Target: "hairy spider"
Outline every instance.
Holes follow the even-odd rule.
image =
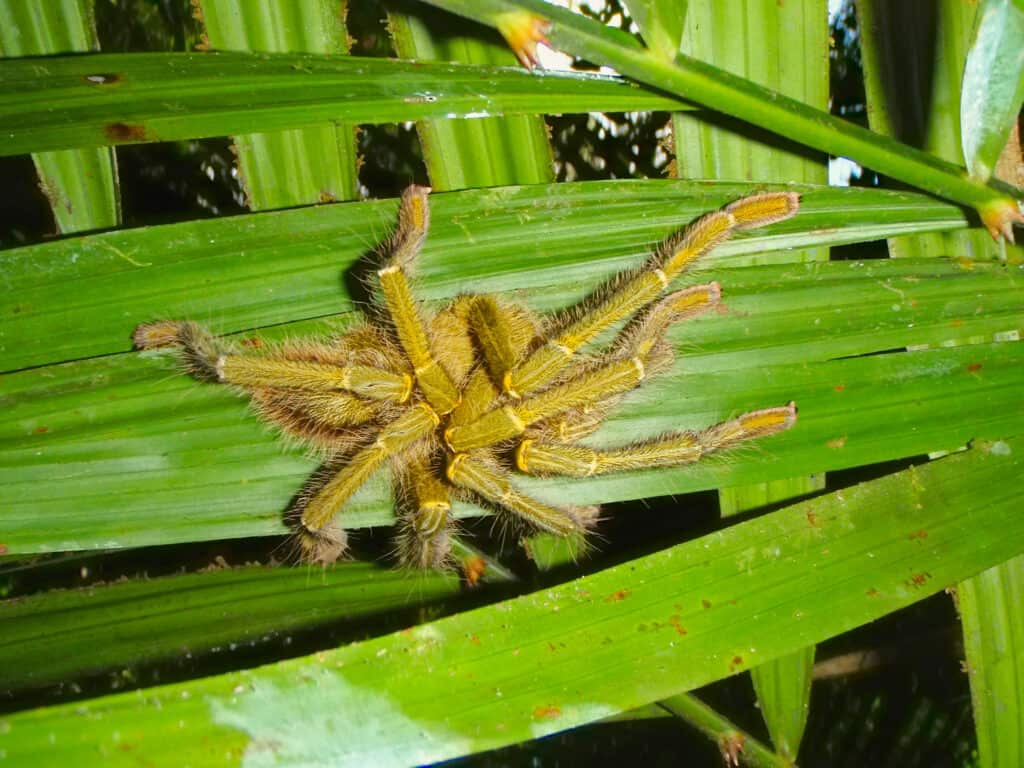
[[[691,463],[711,452],[788,429],[796,420],[795,404],[754,411],[700,431],[678,431],[621,447],[593,448],[578,442],[593,432],[625,394],[672,364],[673,352],[665,337],[670,325],[713,308],[720,303],[720,286],[714,282],[661,295],[675,277],[735,232],[790,218],[800,205],[796,193],[767,193],[744,198],[701,218],[679,234],[666,240],[645,263],[612,279],[576,308],[546,319],[497,296],[464,295],[430,318],[419,306],[409,286],[409,271],[428,232],[428,188],[413,186],[403,193],[396,232],[382,247],[383,265],[377,272],[382,303],[370,320],[334,339],[290,341],[262,351],[243,350],[190,321],[141,324],[133,334],[137,348],[179,347],[188,371],[197,379],[228,384],[249,395],[258,414],[288,434],[327,454],[326,468],[307,483],[292,512],[299,543],[308,561],[330,564],[346,551],[346,535],[335,519],[347,500],[384,464],[390,464],[398,502],[398,554],[403,565],[439,568],[449,559],[453,529],[451,497],[479,501],[536,529],[561,535],[582,534],[596,523],[596,506],[553,507],[516,489],[514,473],[579,477],[625,470]],[[627,323],[603,353],[583,356],[579,350],[604,330],[623,319]]]

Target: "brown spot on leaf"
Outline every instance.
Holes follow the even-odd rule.
[[[561,715],[561,711],[559,707],[552,705],[547,705],[545,706],[539,706],[535,708],[533,712],[534,718],[539,719],[555,718]]]
[[[672,615],[669,619],[669,623],[675,630],[678,634],[684,636],[688,634],[687,630],[681,623],[681,617],[678,615]]]
[[[117,142],[141,142],[146,141],[148,137],[146,129],[143,125],[120,122],[108,123],[104,128],[104,133],[109,140]]]
[[[473,644],[479,646],[481,643],[480,639],[476,634],[471,634],[468,639]]]
[[[921,572],[913,575],[907,582],[907,585],[915,588],[923,586],[926,582],[932,578],[932,575],[928,572]]]
[[[842,392],[845,388],[845,384],[839,384],[834,387],[834,391],[838,393],[838,392]]]
[[[870,597],[875,597],[879,595],[879,593],[877,589],[873,587],[869,589],[868,589],[866,594]]]
[[[704,609],[709,609],[712,607],[712,603],[709,600],[705,599],[701,599],[701,604]]]
[[[973,373],[981,370],[983,366],[981,363],[972,363],[967,366],[967,371]]]
[[[809,509],[805,514],[808,524],[812,527],[819,528],[818,517],[816,513]]]
[[[911,540],[922,540],[928,538],[928,533],[925,529],[921,529],[911,533],[907,536]]]
[[[628,598],[631,594],[631,590],[627,589],[621,589],[609,595],[605,599],[606,603],[618,602]]]
[[[8,551],[8,546],[5,544],[0,544],[0,555],[5,555]]]
[[[730,662],[730,671],[734,671],[743,664],[743,658],[739,655],[735,655]]]
[[[38,426],[34,431],[35,434],[44,434],[48,432],[49,431],[48,427],[44,426]]]
[[[827,442],[826,444],[828,448],[835,449],[840,449],[844,447],[848,439],[846,435],[840,437]]]
[[[250,348],[259,348],[263,346],[263,341],[258,338],[246,338],[241,341],[242,346]]]

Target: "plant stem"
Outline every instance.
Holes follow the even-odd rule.
[[[717,743],[721,749],[725,765],[730,766],[743,764],[755,768],[792,768],[793,764],[747,733],[692,694],[684,693],[660,701],[658,705],[675,716],[680,718],[704,733]]]
[[[613,67],[622,74],[656,88],[738,118],[829,154],[850,158],[882,174],[978,210],[990,231],[1007,232],[1007,221],[1020,221],[1021,215],[1015,200],[991,187],[968,178],[962,168],[841,119],[705,63],[679,53],[673,63],[657,57],[629,35],[540,0],[424,0],[430,4],[506,31],[514,27],[516,40],[531,37],[519,24],[532,26],[534,42],[546,39],[552,46],[588,60]]]

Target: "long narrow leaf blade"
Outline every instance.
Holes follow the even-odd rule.
[[[0,371],[128,350],[134,325],[160,318],[187,318],[211,323],[218,332],[234,332],[351,311],[357,307],[351,293],[353,267],[392,229],[397,201],[377,201],[135,229],[0,252],[0,268],[8,290],[0,299]],[[481,195],[475,191],[432,196],[432,228],[418,267],[418,294],[429,301],[450,298],[465,291],[492,292],[530,289],[537,310],[578,301],[586,287],[639,260],[657,242],[702,213],[750,192],[751,185],[637,181],[504,188]],[[858,241],[904,232],[963,228],[967,223],[961,210],[922,196],[873,191],[805,188],[802,213],[792,226],[777,227],[771,235],[737,239],[715,252],[714,264],[734,255],[776,251],[805,245]]]
[[[1024,442],[1009,440],[810,501],[552,589],[334,651],[254,670],[7,717],[0,729],[0,745],[9,760],[40,765],[103,763],[107,766],[148,764],[401,765],[438,761],[564,730],[716,680],[837,634],[919,600],[1024,550],[1024,526],[1015,489],[1002,480],[1024,470]]]
[[[973,176],[984,181],[991,177],[1013,125],[1017,122],[1024,98],[1024,5],[1014,0],[982,0],[978,12],[979,16],[964,71],[960,113],[963,153],[968,169]]]
[[[389,123],[429,118],[544,113],[553,107],[570,112],[686,108],[679,100],[635,88],[616,77],[578,73],[548,73],[542,77],[510,68],[304,54],[253,54],[231,53],[169,54],[150,53],[56,57],[45,63],[0,59],[0,156],[54,149],[165,141],[304,127],[327,123]]]
[[[1024,760],[1024,685],[1021,680],[1021,672],[1024,668],[1024,615],[1021,610],[1024,600],[1024,556],[1018,556],[960,584],[957,589],[958,600],[963,626],[967,669],[969,673],[980,764],[981,768],[999,768],[1023,764]]]
[[[0,687],[10,690],[74,680],[82,674],[178,657],[185,648],[190,658],[219,649],[232,649],[329,624],[358,624],[394,611],[425,605],[456,594],[460,586],[455,575],[438,573],[420,574],[412,582],[408,573],[373,564],[349,563],[314,573],[304,568],[252,566],[94,586],[85,589],[47,592],[0,605]]]
[[[173,364],[124,355],[73,365],[38,369],[5,377],[3,406],[7,417],[0,440],[0,481],[5,489],[2,547],[10,553],[134,546],[286,532],[281,517],[316,463],[294,452],[285,452],[236,398],[222,386],[200,385],[175,372]],[[758,482],[958,448],[970,440],[1024,431],[1018,393],[1024,385],[1024,343],[1003,343],[826,361],[776,365],[760,360],[760,348],[735,349],[723,359],[690,357],[673,374],[652,382],[644,394],[629,401],[604,427],[600,438],[612,445],[681,428],[700,428],[747,410],[797,400],[801,417],[795,430],[759,443],[756,451],[676,469],[622,474],[571,482],[522,478],[522,489],[553,502],[571,493],[574,503],[598,503]],[[341,521],[350,528],[392,523],[390,492],[382,480],[365,486],[346,506]],[[851,315],[876,311],[872,306],[853,308]],[[1020,323],[1021,300],[1017,291],[1015,323]],[[480,513],[459,504],[457,515]],[[762,321],[755,315],[746,322],[756,327]]]

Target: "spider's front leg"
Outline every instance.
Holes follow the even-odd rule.
[[[504,374],[504,391],[513,397],[522,397],[549,384],[569,365],[579,349],[609,326],[631,315],[657,298],[668,285],[695,261],[729,238],[735,231],[761,227],[790,218],[799,208],[799,197],[795,192],[763,193],[740,199],[715,212],[707,214],[689,226],[679,235],[668,239],[642,268],[618,277],[596,296],[592,307],[562,329],[559,335]]]

